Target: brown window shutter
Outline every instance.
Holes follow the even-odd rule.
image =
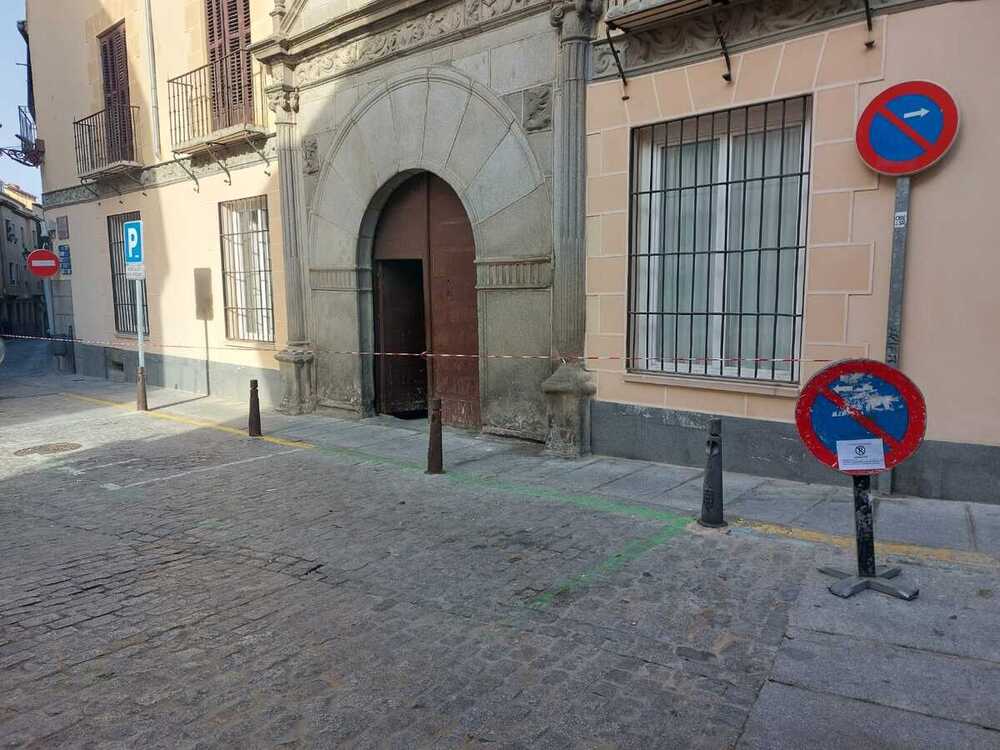
[[[251,56],[245,52],[250,43],[250,0],[206,0],[208,61],[211,66],[210,72],[213,94],[213,122],[215,130],[252,119]]]
[[[124,24],[119,24],[98,37],[100,48],[103,85],[106,106],[127,106],[129,102],[129,82],[125,30]]]

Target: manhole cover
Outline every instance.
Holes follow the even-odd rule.
[[[14,456],[40,455],[44,455],[72,451],[83,447],[79,444],[75,443],[49,443],[18,450],[14,452]]]

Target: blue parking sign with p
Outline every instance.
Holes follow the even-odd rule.
[[[126,278],[140,280],[145,278],[144,258],[143,225],[141,220],[132,220],[123,223],[123,247]]]
[[[125,258],[125,263],[143,263],[142,220],[134,220],[123,223]]]

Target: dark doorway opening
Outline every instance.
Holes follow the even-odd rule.
[[[376,411],[402,417],[426,411],[429,392],[442,400],[442,422],[455,426],[478,427],[480,423],[478,324],[474,242],[472,228],[460,200],[448,184],[431,173],[420,173],[403,182],[392,194],[381,212],[374,238],[375,304],[375,335],[377,351],[390,355],[375,358]],[[422,358],[391,355],[424,352],[462,356]]]
[[[377,351],[418,355],[426,350],[426,336],[423,285],[423,263],[419,260],[377,260],[375,266],[376,323],[375,338]],[[427,405],[427,373],[426,360],[418,356],[382,356],[377,359],[375,388],[377,412],[405,418],[426,417]]]

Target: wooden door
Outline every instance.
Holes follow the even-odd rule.
[[[435,358],[432,365],[432,385],[434,396],[442,399],[442,421],[446,424],[462,426],[478,426],[480,422],[477,295],[475,284],[475,252],[472,228],[459,198],[446,182],[433,175],[428,175],[428,243],[430,255],[430,266],[431,352],[467,355],[460,358]]]
[[[219,130],[241,123],[252,122],[253,110],[253,98],[251,72],[252,57],[247,51],[251,41],[250,32],[250,0],[206,0],[208,57],[212,104],[212,130]]]
[[[388,413],[399,405],[422,403],[425,409],[427,389],[442,400],[443,423],[458,426],[478,426],[480,422],[479,391],[478,324],[475,284],[474,245],[472,229],[459,198],[442,179],[425,172],[404,182],[390,198],[382,212],[375,234],[374,251],[376,278],[376,334],[378,351],[429,351],[433,353],[472,355],[459,358],[432,358],[430,372],[422,370],[431,383],[418,392],[414,383],[417,376],[413,363],[402,365],[391,357],[378,357],[376,363],[377,410]],[[411,267],[404,283],[402,266],[390,266],[401,261],[420,261],[423,277],[417,289],[415,272]],[[417,334],[401,319],[406,316],[425,327],[420,349],[416,349]],[[408,368],[405,375],[396,371],[400,367]],[[389,344],[406,348],[389,350]]]
[[[101,68],[105,109],[105,121],[104,130],[106,138],[103,148],[96,149],[99,162],[110,163],[121,161],[135,161],[134,144],[130,106],[129,81],[125,29],[124,23],[120,23],[98,37],[101,57]]]

